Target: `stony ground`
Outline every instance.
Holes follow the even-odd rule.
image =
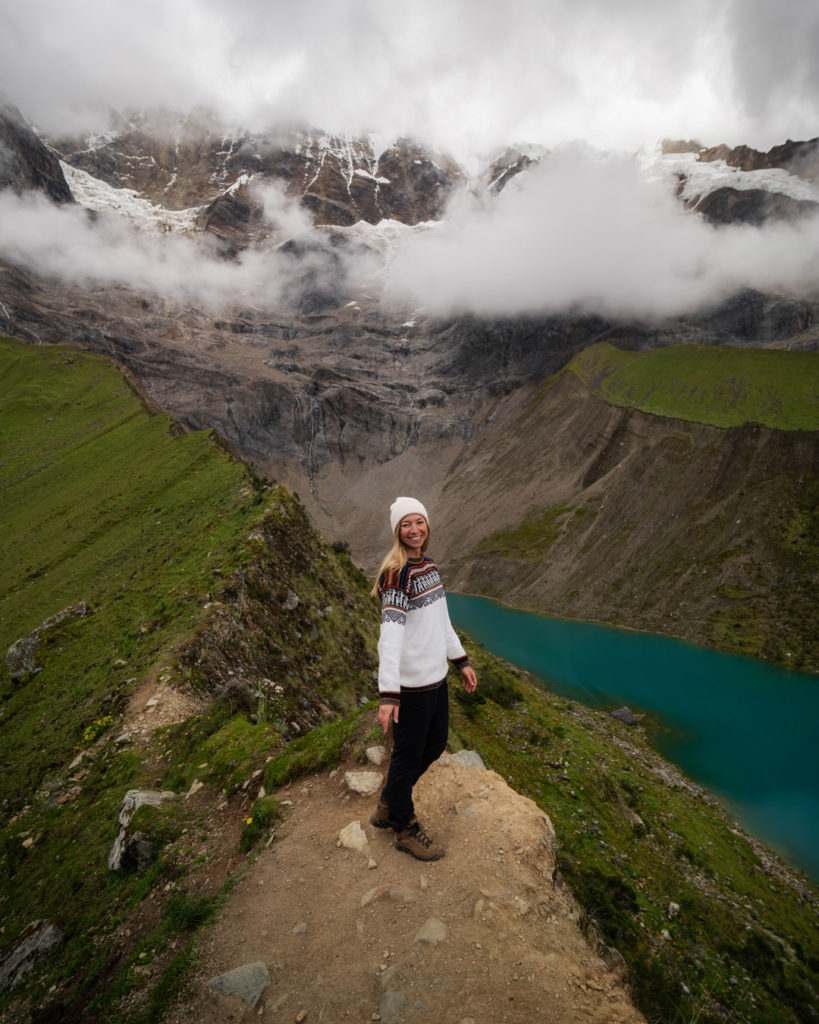
[[[391,833],[368,824],[375,799],[349,794],[342,769],[300,782],[279,795],[289,803],[275,840],[261,851],[200,943],[200,963],[192,995],[169,1015],[173,1024],[266,1021],[273,1022],[404,1021],[416,1024],[500,1024],[504,1022],[593,1022],[619,1024],[645,1021],[630,1002],[621,967],[609,968],[592,950],[578,928],[578,912],[567,890],[553,882],[554,858],[551,823],[534,803],[511,790],[498,774],[443,757],[416,786],[416,811],[432,836],[446,845],[445,858],[426,865],[393,848]],[[215,990],[209,983],[216,976],[253,963],[264,964],[271,979],[256,1003]],[[342,845],[339,833],[357,820],[367,841],[361,850]]]

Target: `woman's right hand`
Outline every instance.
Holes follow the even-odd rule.
[[[399,715],[399,705],[384,702],[379,705],[378,714],[379,719],[383,732],[387,733],[392,722],[397,722]]]

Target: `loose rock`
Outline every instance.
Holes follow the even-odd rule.
[[[399,992],[393,991],[387,991],[381,997],[379,1008],[382,1024],[391,1024],[399,1018],[406,1008],[406,1000]]]
[[[345,773],[344,779],[348,789],[352,793],[365,796],[372,796],[379,792],[383,783],[383,777],[380,772],[368,771],[349,771]]]
[[[637,720],[633,713],[627,706],[624,706],[610,713],[611,717],[620,721],[629,726],[633,726],[637,725]]]
[[[212,988],[225,995],[233,995],[248,1002],[251,1007],[255,1007],[263,991],[270,983],[270,976],[267,966],[262,962],[254,962],[234,969],[211,979],[207,984]]]
[[[414,942],[424,942],[434,946],[447,938],[447,930],[445,924],[441,921],[434,918],[429,918],[415,936]]]
[[[362,851],[367,847],[367,838],[361,826],[360,821],[356,820],[345,827],[339,834],[339,838],[342,846],[346,848]]]
[[[478,753],[472,750],[460,750],[453,754],[445,756],[441,758],[442,763],[447,763],[454,760],[466,768],[476,768],[480,770],[486,770],[486,766]]]

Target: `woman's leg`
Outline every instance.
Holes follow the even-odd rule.
[[[388,807],[390,823],[397,832],[403,830],[414,816],[412,789],[415,783],[440,752],[430,759],[431,752],[440,744],[441,726],[440,702],[438,696],[442,689],[446,694],[446,685],[435,690],[418,692],[402,691],[398,722],[393,724],[393,747],[386,786],[382,792],[381,799]]]
[[[447,683],[445,682],[430,695],[435,697],[427,732],[426,739],[418,771],[413,780],[413,786],[433,762],[438,759],[446,748],[448,737],[449,708]]]

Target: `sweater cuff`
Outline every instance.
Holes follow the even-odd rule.
[[[379,692],[379,703],[381,704],[400,705],[400,691],[398,692]]]
[[[470,663],[467,655],[463,655],[465,656],[455,659],[451,659],[453,665],[459,670],[461,670],[465,667],[469,666]]]

